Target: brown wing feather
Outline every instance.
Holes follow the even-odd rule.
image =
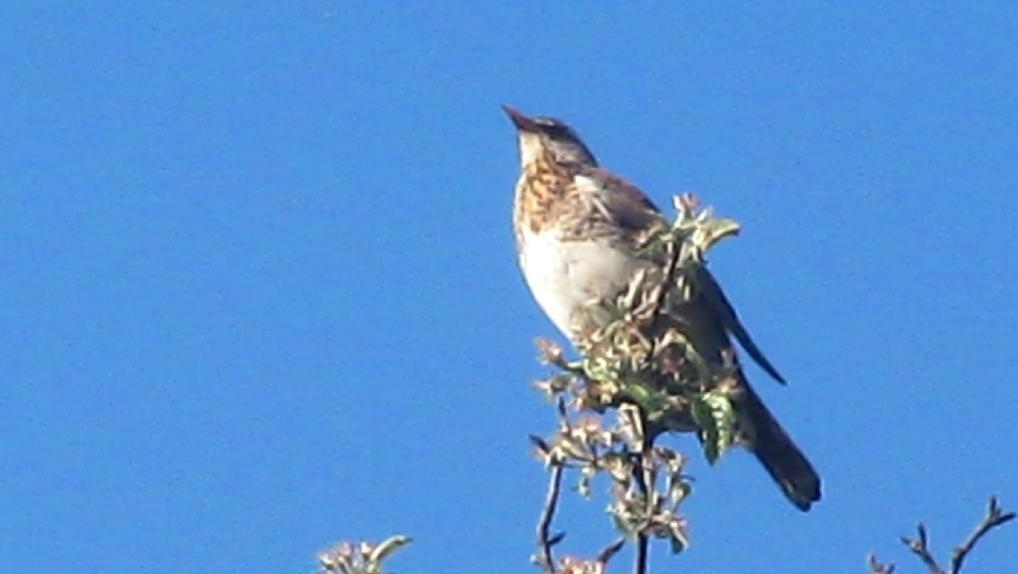
[[[662,216],[659,210],[641,190],[623,178],[603,168],[587,166],[578,172],[578,174],[596,181],[607,192],[604,197],[607,210],[616,223],[627,229],[634,230],[646,229],[655,223],[661,221]]]

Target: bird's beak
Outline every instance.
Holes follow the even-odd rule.
[[[519,131],[535,132],[539,130],[539,125],[532,119],[511,106],[503,105],[504,110]]]

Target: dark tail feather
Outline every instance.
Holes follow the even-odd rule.
[[[745,393],[739,402],[738,409],[751,427],[748,431],[750,441],[748,445],[771,476],[791,502],[801,510],[807,511],[813,503],[821,499],[820,479],[811,464],[776,420],[753,390],[746,384]]]

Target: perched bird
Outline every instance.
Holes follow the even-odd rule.
[[[661,264],[637,253],[637,238],[664,219],[660,211],[636,186],[600,167],[593,154],[571,127],[551,117],[528,117],[508,105],[504,109],[517,129],[521,171],[515,190],[514,227],[521,269],[534,298],[556,327],[575,343],[585,327],[590,301],[611,298],[627,288],[635,273],[642,269],[660,269]],[[739,432],[739,442],[753,452],[793,505],[804,511],[821,498],[820,479],[813,467],[753,390],[737,362],[731,339],[737,339],[745,351],[769,374],[784,384],[782,377],[754,343],[712,275],[704,267],[696,272],[702,287],[690,302],[667,308],[668,320],[679,326],[696,351],[715,368],[734,366],[734,379],[737,390],[731,397]]]

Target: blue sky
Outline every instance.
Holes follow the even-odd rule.
[[[869,550],[900,563],[899,571],[921,571],[896,539],[924,519],[942,556],[968,532],[995,491],[1008,509],[1018,507],[1015,257],[1018,178],[1018,13],[1005,1],[964,8],[930,3],[695,6],[588,8],[547,3],[420,5],[316,2],[273,8],[253,3],[10,3],[1,8],[0,285],[0,572],[310,572],[315,552],[335,539],[409,533],[417,540],[391,564],[398,572],[525,572],[546,475],[530,457],[526,434],[551,430],[554,413],[528,385],[547,371],[534,361],[533,338],[555,332],[532,302],[516,267],[509,215],[517,162],[512,128],[499,104],[570,120],[605,165],[634,181],[663,206],[674,193],[692,191],[743,225],[743,235],[714,252],[711,264],[756,338],[791,383],[782,389],[754,369],[749,376],[824,475],[824,501],[807,515],[788,506],[750,455],[735,453],[709,469],[689,436],[674,443],[694,456],[695,492],[687,507],[694,547],[677,559],[654,553],[653,572],[863,572]],[[603,503],[569,499],[561,525],[571,533],[564,549],[589,553],[611,538]],[[973,573],[1018,562],[1013,529],[988,538],[970,561]]]

